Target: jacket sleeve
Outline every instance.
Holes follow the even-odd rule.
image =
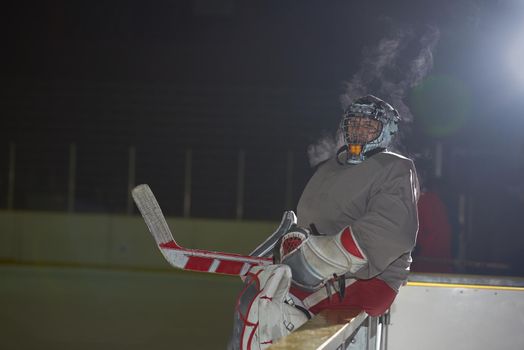
[[[356,272],[355,277],[362,279],[372,278],[385,270],[390,264],[401,256],[412,251],[415,245],[418,227],[417,202],[419,190],[417,176],[413,163],[407,159],[397,159],[384,168],[385,174],[379,177],[378,182],[372,187],[366,208],[366,213],[351,225],[351,229],[359,246],[368,259],[368,265]]]

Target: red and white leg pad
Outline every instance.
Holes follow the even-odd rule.
[[[307,321],[306,315],[296,308],[284,302],[288,296],[291,280],[291,269],[285,265],[276,264],[267,266],[256,266],[252,268],[244,280],[244,287],[238,298],[235,313],[233,335],[229,345],[229,349],[242,350],[258,350],[265,349],[282,337],[288,334]]]

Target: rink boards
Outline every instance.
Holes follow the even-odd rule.
[[[84,215],[57,213],[14,212],[0,212],[0,295],[0,332],[2,349],[49,349],[64,348],[87,349],[142,348],[189,349],[193,348],[224,349],[231,330],[233,305],[241,284],[239,279],[196,274],[182,274],[171,271],[157,250],[141,218],[109,215]],[[403,288],[392,308],[388,350],[413,349],[524,349],[524,296],[522,279],[427,275]],[[277,223],[192,219],[171,219],[183,244],[193,247],[239,252],[250,250],[276,227]]]
[[[446,349],[468,350],[487,349],[524,349],[524,279],[502,277],[418,274],[410,277],[411,282],[402,289],[391,309],[391,324],[389,328],[388,350],[423,349],[429,350]]]
[[[354,328],[348,327],[351,331],[346,332],[344,338],[329,342],[318,338],[318,334],[330,332],[334,335],[342,327],[332,320],[338,311],[332,312],[330,321],[321,315],[311,321],[279,344],[286,344],[277,349],[346,349],[339,344],[349,344],[349,350],[375,350],[376,341],[384,343],[380,349],[397,350],[423,349],[428,350],[450,349],[459,350],[498,349],[524,349],[524,279],[518,278],[430,274],[411,274],[409,284],[402,288],[391,309],[387,330],[380,324],[372,330],[370,322],[364,323],[356,333]],[[354,325],[360,325],[354,318],[349,321]],[[369,337],[367,341],[360,336],[362,332]],[[381,337],[381,333],[387,334],[386,340]],[[368,319],[378,321],[374,317]],[[381,317],[378,322],[385,321]]]

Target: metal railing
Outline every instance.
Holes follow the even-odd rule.
[[[0,145],[0,208],[132,213],[134,209],[129,199],[129,188],[136,183],[149,183],[159,195],[168,215],[178,216],[265,219],[278,219],[283,209],[293,208],[310,172],[305,149],[326,125],[337,126],[340,110],[337,90],[274,87],[147,84],[96,82],[40,82],[16,80],[4,84],[0,89],[0,102],[4,115],[0,135],[5,143]]]

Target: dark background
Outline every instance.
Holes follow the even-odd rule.
[[[411,110],[410,122],[404,124],[401,151],[416,160],[423,183],[437,182],[454,228],[454,248],[457,255],[460,244],[467,244],[467,259],[484,262],[505,263],[509,268],[468,267],[470,272],[524,275],[522,215],[524,211],[524,24],[524,7],[517,1],[270,1],[198,0],[190,1],[63,1],[19,2],[3,5],[2,20],[0,159],[0,207],[7,208],[9,149],[15,146],[16,154],[13,210],[67,210],[70,144],[76,145],[76,189],[73,209],[78,212],[126,213],[128,193],[128,147],[136,148],[136,183],[150,183],[167,215],[183,216],[185,155],[192,149],[191,217],[235,218],[239,151],[245,151],[244,219],[278,220],[283,209],[293,209],[311,172],[305,149],[319,138],[335,131],[342,111],[339,99],[346,82],[363,69],[364,58],[381,40],[397,30],[408,30],[415,39],[430,26],[439,29],[439,41],[432,51],[434,65],[421,83],[406,90],[402,99]],[[434,177],[435,149],[439,144],[443,152],[441,176]],[[402,64],[388,71],[398,77],[405,74]],[[287,183],[292,154],[292,187]]]

